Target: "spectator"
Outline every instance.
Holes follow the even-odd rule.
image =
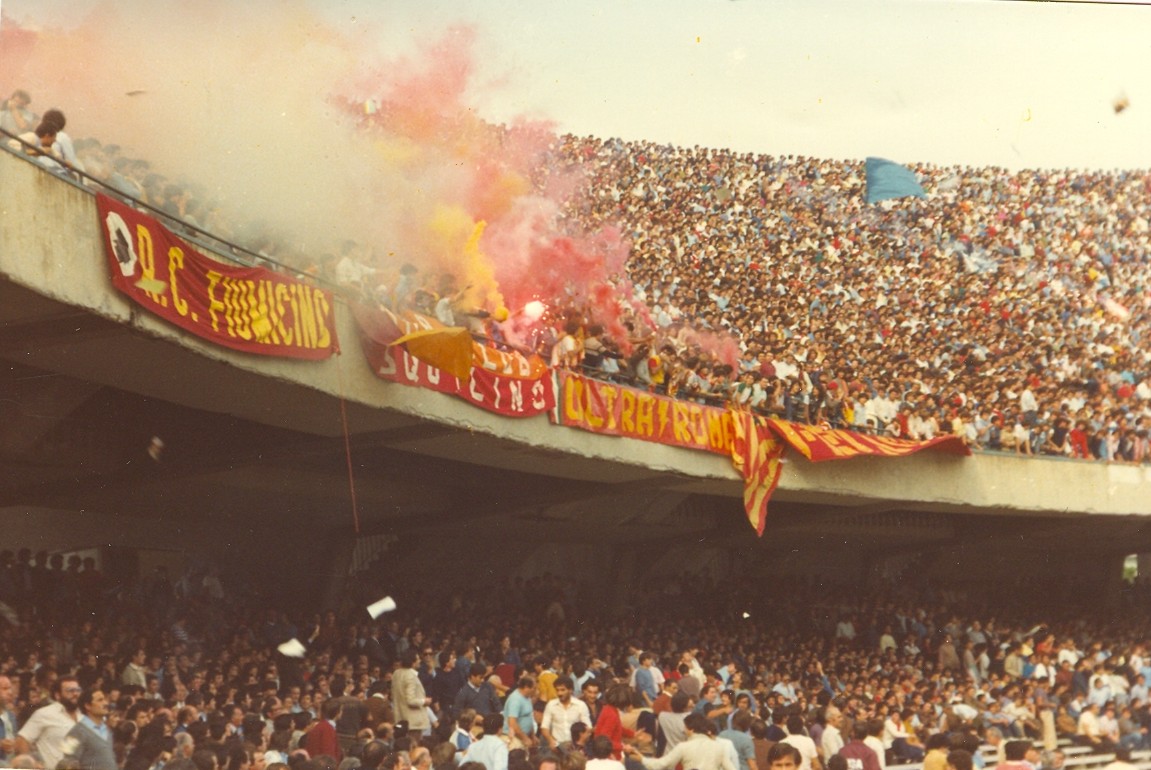
[[[733,745],[738,761],[739,770],[757,770],[754,744],[749,732],[753,717],[749,711],[740,709],[732,715],[730,728],[719,732],[718,737],[727,740]],[[810,746],[812,757],[815,753],[813,741]]]
[[[822,766],[814,740],[808,734],[802,718],[799,714],[791,714],[786,721],[788,735],[780,742],[794,746],[799,751],[801,758],[799,770],[821,770]]]
[[[533,714],[532,697],[536,688],[536,681],[533,677],[525,675],[518,680],[516,690],[511,693],[504,705],[502,726],[509,739],[509,748],[529,748],[534,745],[536,724]]]
[[[821,738],[821,748],[824,761],[840,752],[845,744],[840,731],[843,719],[842,712],[836,706],[829,706],[825,714],[825,725]]]
[[[595,725],[594,735],[605,736],[611,740],[614,749],[613,758],[622,760],[624,752],[624,739],[631,739],[635,737],[635,731],[624,726],[622,720],[622,713],[631,707],[631,689],[625,685],[613,685],[605,694],[603,707]]]
[[[544,709],[540,727],[540,734],[544,742],[555,751],[560,744],[572,742],[572,726],[576,724],[590,725],[591,719],[587,706],[580,700],[573,698],[574,683],[569,676],[563,675],[555,679],[556,698],[548,702]]]
[[[473,663],[470,667],[468,683],[463,686],[456,695],[454,703],[455,713],[459,713],[466,709],[472,710],[481,716],[495,712],[501,712],[503,708],[494,688],[486,679],[487,673],[487,667],[480,663]]]
[[[954,749],[948,752],[947,761],[948,770],[973,770],[974,765],[971,752],[961,749]]]
[[[55,140],[52,146],[53,153],[69,167],[82,172],[86,171],[84,164],[78,159],[72,138],[64,131],[67,122],[63,112],[57,109],[50,109],[45,112],[42,118],[44,124],[55,129]]]
[[[610,739],[605,736],[595,736],[590,743],[590,754],[591,758],[586,765],[586,770],[624,770],[624,763],[611,758],[614,750]]]
[[[75,676],[65,675],[56,680],[53,692],[55,702],[37,709],[22,726],[17,734],[15,750],[16,754],[25,754],[35,750],[47,767],[55,767],[63,756],[66,737],[80,718],[79,705],[81,694],[84,692]]]
[[[17,88],[5,102],[3,110],[0,110],[0,129],[12,135],[20,135],[33,130],[39,122],[34,114],[28,108],[31,102],[31,96],[25,91]]]
[[[868,731],[866,723],[861,722],[853,725],[852,739],[845,744],[838,753],[839,757],[846,758],[848,770],[878,770],[879,762],[875,752],[864,743],[864,739],[867,737]]]
[[[949,736],[943,732],[929,736],[925,744],[926,751],[923,762],[923,770],[947,770],[947,759],[950,747]]]
[[[430,732],[431,724],[428,716],[427,707],[431,702],[424,689],[414,668],[418,655],[414,649],[408,649],[399,655],[399,667],[393,675],[391,686],[391,693],[396,719],[407,723],[410,729],[419,734]]]
[[[0,674],[0,762],[5,762],[11,759],[15,753],[17,726],[16,714],[10,709],[15,703],[15,693],[10,677]]]
[[[483,736],[469,746],[464,755],[464,762],[478,762],[487,770],[508,770],[509,765],[508,761],[509,751],[507,744],[501,739],[500,735],[504,727],[504,719],[502,714],[497,712],[488,714],[483,717]]]
[[[119,766],[114,750],[111,730],[105,721],[110,709],[106,695],[100,690],[88,690],[81,695],[78,700],[79,719],[69,731],[62,745],[63,752],[62,761],[74,760],[81,770],[102,770]]]
[[[310,756],[331,756],[338,762],[343,756],[337,733],[336,726],[342,712],[343,705],[337,700],[326,701],[323,707],[323,717],[312,728],[307,734],[305,746]]]
[[[687,739],[661,758],[644,757],[635,746],[628,746],[627,752],[630,758],[641,763],[648,770],[665,770],[681,764],[686,768],[692,768],[696,770],[737,770],[726,750],[713,738],[708,735],[709,725],[707,718],[700,714],[689,714],[685,721]],[[618,751],[617,747],[613,744],[613,751]]]

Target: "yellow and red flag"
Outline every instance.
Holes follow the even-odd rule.
[[[782,469],[781,462],[785,444],[777,440],[770,430],[767,419],[745,412],[732,412],[734,427],[731,454],[733,466],[744,477],[744,489],[743,498],[746,515],[759,536],[763,535],[767,514],[767,504],[779,481]]]

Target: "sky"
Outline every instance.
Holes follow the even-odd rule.
[[[377,0],[292,0],[260,3],[268,14],[303,5],[343,34],[362,34],[385,55],[412,53],[417,42],[458,24],[474,30],[476,66],[466,97],[481,117],[500,121],[522,116],[552,121],[559,131],[762,152],[860,159],[873,154],[906,163],[998,165],[1014,168],[1151,168],[1151,7],[1114,4],[905,0],[564,0],[455,0],[447,3]],[[96,0],[0,0],[2,12],[28,27],[77,24],[100,3]],[[174,34],[196,34],[194,17],[184,4],[171,3]],[[1117,115],[1112,104],[1125,96],[1130,107]]]

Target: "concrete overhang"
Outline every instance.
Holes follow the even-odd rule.
[[[543,416],[517,420],[488,413],[442,393],[380,381],[360,353],[350,309],[337,302],[336,322],[344,354],[320,363],[252,356],[213,346],[137,308],[112,288],[102,250],[94,199],[88,192],[0,151],[0,358],[9,364],[5,375],[7,435],[0,435],[6,504],[74,508],[81,505],[138,516],[157,507],[180,512],[207,507],[239,511],[270,503],[302,520],[331,517],[347,522],[349,454],[368,529],[411,524],[449,527],[465,516],[518,518],[521,532],[571,530],[595,522],[626,538],[638,532],[674,535],[731,521],[734,533],[750,534],[742,520],[742,481],[726,459],[706,453],[556,427]],[[864,458],[816,465],[790,454],[772,504],[772,520],[781,527],[819,512],[830,517],[856,513],[859,521],[879,513],[1057,517],[1151,515],[1151,468],[982,454],[966,458],[923,453],[905,458]],[[152,468],[139,458],[148,436],[164,432],[169,461]],[[69,445],[66,434],[86,434],[76,419],[113,434],[92,440],[94,453]]]

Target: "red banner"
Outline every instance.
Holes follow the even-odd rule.
[[[177,326],[218,345],[254,354],[315,360],[326,359],[338,350],[331,293],[312,285],[263,268],[244,268],[221,263],[202,254],[153,219],[100,193],[97,204],[113,285],[137,304]]]
[[[903,456],[927,449],[962,455],[970,455],[971,451],[960,437],[952,435],[940,436],[928,441],[916,441],[863,434],[852,431],[831,429],[768,418],[767,427],[780,438],[811,461],[817,462],[863,456]]]
[[[565,370],[557,370],[562,398],[557,420],[559,424],[608,435],[629,437],[647,441],[708,451],[725,456],[730,455],[734,432],[732,417],[728,410],[675,399],[581,376]]]
[[[622,436],[727,455],[744,480],[744,508],[750,522],[760,536],[765,528],[768,503],[782,472],[781,459],[788,446],[815,462],[863,456],[901,456],[927,449],[969,456],[971,451],[959,436],[943,436],[924,442],[875,436],[784,421],[742,411],[723,409],[679,400],[559,371],[561,394],[559,408],[552,421],[605,435]]]
[[[365,345],[382,346],[402,346],[417,358],[443,371],[452,373],[464,381],[476,368],[514,379],[535,380],[551,374],[546,363],[537,355],[526,356],[514,350],[501,350],[479,343],[462,327],[446,327],[435,319],[412,312],[398,315],[385,308],[354,305],[353,311]]]
[[[555,406],[555,392],[551,377],[546,375],[536,380],[528,380],[498,375],[484,369],[473,369],[469,380],[463,381],[436,368],[417,358],[402,347],[365,346],[365,355],[375,374],[381,379],[429,389],[457,396],[483,409],[510,417],[529,417],[550,411]]]
[[[465,329],[443,326],[440,322],[415,313],[397,315],[382,307],[357,306],[353,308],[368,364],[380,379],[448,393],[487,410],[509,417],[531,417],[556,408],[556,389],[547,365],[537,356],[528,358],[514,351],[501,351],[475,342]],[[446,371],[449,367],[466,377]]]

